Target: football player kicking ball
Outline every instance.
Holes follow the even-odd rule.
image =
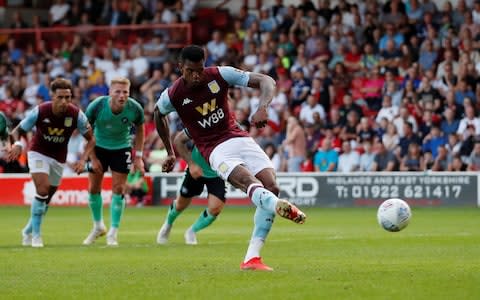
[[[191,203],[192,197],[200,195],[206,184],[208,193],[208,206],[200,215],[194,224],[188,228],[184,235],[186,244],[193,245],[197,244],[196,233],[212,224],[223,209],[225,202],[225,195],[226,191],[225,183],[209,165],[201,155],[196,147],[190,152],[186,144],[191,140],[185,129],[175,137],[174,142],[177,152],[187,161],[188,165],[182,185],[180,189],[180,193],[176,200],[172,202],[169,208],[166,219],[157,236],[157,244],[166,244],[168,240],[171,229],[175,220],[186,207]]]
[[[41,225],[49,203],[60,183],[67,154],[67,146],[73,132],[76,128],[87,140],[84,153],[79,161],[74,166],[74,172],[79,173],[83,172],[85,162],[92,151],[95,143],[91,128],[84,113],[71,103],[73,91],[71,81],[60,78],[54,80],[51,84],[52,101],[43,103],[34,108],[11,133],[11,138],[14,143],[8,155],[8,160],[12,161],[17,159],[22,151],[22,144],[18,139],[18,134],[22,131],[27,132],[36,127],[36,131],[32,139],[31,146],[28,152],[28,165],[35,187],[36,193],[31,205],[31,217],[22,233],[24,246],[43,247],[43,241],[41,235]],[[94,172],[99,166],[93,166]]]
[[[143,154],[144,136],[144,111],[140,104],[134,99],[129,97],[130,81],[126,78],[116,78],[111,81],[109,96],[103,96],[99,97],[89,104],[86,111],[87,116],[94,129],[94,133],[96,140],[96,145],[90,156],[92,165],[99,164],[101,172],[89,172],[89,204],[94,222],[93,229],[83,242],[84,245],[92,245],[98,237],[107,234],[107,246],[118,246],[117,234],[125,204],[124,196],[127,177],[132,167],[132,146],[131,129],[135,126],[135,137],[134,141],[135,151],[135,156],[133,160],[133,172],[139,171],[144,172]],[[103,206],[101,194],[100,195],[104,173],[110,168],[112,175],[112,200],[110,208],[111,216],[111,227],[107,233],[103,220]]]
[[[154,114],[157,130],[165,145],[168,155],[163,164],[163,171],[172,172],[176,159],[170,138],[167,115],[171,112],[176,111],[202,156],[207,160],[212,168],[225,180],[245,192],[256,206],[253,234],[243,262],[239,265],[242,270],[255,270],[272,271],[270,267],[264,264],[260,256],[260,252],[271,228],[276,214],[300,224],[304,223],[306,215],[295,206],[286,200],[278,198],[279,189],[275,179],[276,175],[272,163],[266,154],[250,136],[237,125],[228,103],[228,89],[232,86],[246,86],[260,89],[260,102],[258,110],[252,115],[252,124],[260,128],[267,124],[267,108],[274,95],[275,82],[271,77],[258,73],[242,71],[229,66],[204,68],[205,56],[204,49],[198,46],[192,45],[181,49],[179,66],[183,75],[163,92],[157,102]]]

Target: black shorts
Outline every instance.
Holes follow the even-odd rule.
[[[198,179],[194,179],[190,174],[189,170],[187,169],[180,191],[181,196],[188,198],[200,195],[203,191],[205,184],[207,188],[208,193],[213,195],[220,199],[224,203],[226,199],[226,190],[225,181],[219,177],[210,178],[202,177]]]
[[[131,148],[127,148],[115,150],[111,150],[103,148],[96,146],[94,150],[97,157],[101,163],[104,172],[108,171],[109,166],[112,171],[120,173],[127,174],[131,171],[130,170],[132,163],[132,157]]]

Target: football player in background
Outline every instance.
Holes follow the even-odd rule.
[[[117,234],[125,206],[125,197],[127,177],[130,171],[134,172],[139,171],[144,173],[143,151],[144,141],[144,112],[139,102],[129,96],[130,82],[127,78],[120,77],[112,79],[108,96],[101,96],[97,98],[88,105],[86,112],[89,122],[93,126],[96,145],[90,156],[92,165],[100,165],[101,172],[89,172],[89,204],[94,224],[92,230],[83,242],[84,245],[92,245],[96,239],[107,233],[107,246],[118,246]],[[112,198],[110,207],[111,219],[111,225],[108,234],[103,221],[103,203],[101,195],[101,190],[104,174],[110,168],[112,175]],[[132,160],[132,143],[131,130],[135,127],[134,140],[135,153]]]
[[[51,83],[50,89],[52,96],[52,101],[43,103],[35,107],[19,124],[12,132],[10,136],[13,143],[7,157],[9,161],[17,160],[24,146],[19,140],[19,134],[30,131],[36,127],[28,154],[28,167],[37,192],[31,204],[31,217],[22,232],[24,246],[40,247],[44,246],[41,234],[41,225],[49,204],[60,183],[67,154],[67,146],[73,131],[77,128],[87,141],[85,151],[80,159],[74,166],[74,171],[79,174],[84,170],[85,163],[95,144],[95,140],[89,123],[84,113],[72,103],[73,87],[70,81],[59,77]]]
[[[193,197],[202,194],[205,185],[207,187],[208,195],[208,207],[203,211],[195,222],[187,230],[184,235],[186,244],[197,245],[196,233],[212,224],[223,209],[226,200],[225,196],[226,192],[225,182],[217,174],[204,159],[195,145],[190,152],[187,143],[191,140],[186,129],[176,135],[174,141],[175,147],[180,156],[184,158],[188,164],[178,197],[172,203],[169,207],[166,219],[157,236],[157,243],[162,244],[166,244],[168,240],[171,229],[176,218],[180,215],[183,210],[189,206]]]

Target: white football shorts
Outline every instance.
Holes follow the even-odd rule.
[[[33,151],[28,151],[27,156],[28,154],[28,166],[31,173],[45,173],[49,175],[49,179],[50,185],[55,186],[59,186],[62,177],[64,166],[65,165],[52,158],[44,155],[40,153]]]
[[[210,155],[209,162],[212,168],[226,181],[234,168],[239,165],[243,165],[254,175],[267,168],[274,168],[272,162],[266,154],[254,140],[250,137],[235,137],[237,138],[232,138],[216,146]]]

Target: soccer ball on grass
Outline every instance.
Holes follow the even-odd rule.
[[[393,232],[397,232],[403,229],[408,225],[412,215],[409,205],[404,201],[400,199],[388,199],[383,202],[379,207],[377,213],[377,220],[381,227],[388,231]]]

